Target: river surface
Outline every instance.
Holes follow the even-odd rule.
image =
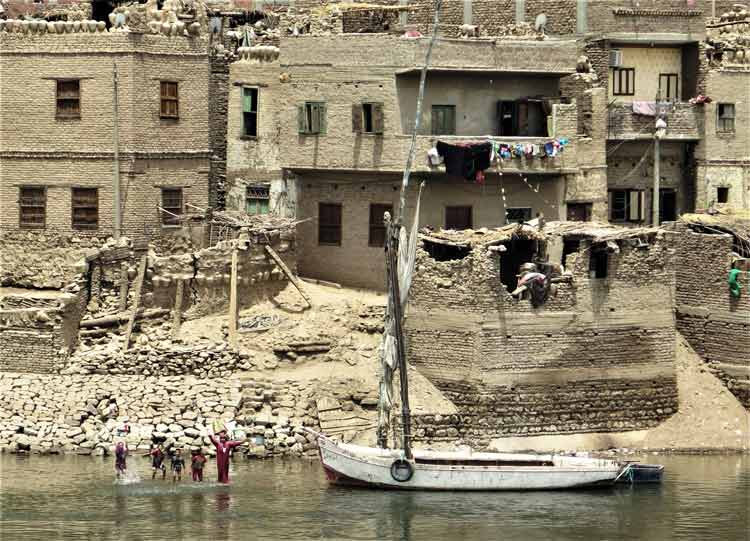
[[[0,455],[0,540],[70,540],[298,540],[319,539],[340,540],[463,541],[486,540],[699,540],[748,541],[750,537],[750,456],[649,456],[647,460],[668,466],[663,484],[567,492],[499,493],[436,493],[390,492],[328,487],[318,462],[237,460],[232,466],[230,487],[214,484],[215,467],[212,461],[208,463],[204,484],[151,480],[146,458],[131,457],[127,467],[142,480],[128,484],[113,483],[113,458],[16,456]]]

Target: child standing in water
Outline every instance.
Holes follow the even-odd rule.
[[[181,454],[181,449],[177,448],[172,458],[171,467],[173,474],[173,483],[181,480],[181,473],[184,468],[185,464],[184,459]]]
[[[164,464],[164,460],[165,456],[163,451],[160,445],[154,445],[150,453],[152,464],[152,479],[155,479],[157,472],[161,471],[162,475],[162,479],[165,479],[166,473],[166,469]]]
[[[116,444],[115,451],[115,465],[116,475],[118,479],[125,474],[126,464],[127,448],[124,442],[121,441]]]
[[[202,452],[202,449],[199,449],[193,453],[191,463],[192,481],[202,482],[203,478],[203,470],[206,459]]]

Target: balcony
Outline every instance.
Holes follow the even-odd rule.
[[[608,108],[608,140],[648,140],[653,138],[655,126],[655,117],[633,113],[633,102],[612,103]],[[664,140],[683,141],[696,141],[702,138],[704,129],[703,112],[702,106],[678,101],[667,114],[667,122],[668,126]]]

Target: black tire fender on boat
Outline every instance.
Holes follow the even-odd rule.
[[[404,459],[398,459],[393,462],[390,469],[391,475],[393,479],[399,482],[405,482],[409,481],[412,477],[414,472],[414,468],[410,462]]]

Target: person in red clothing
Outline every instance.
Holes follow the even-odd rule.
[[[209,437],[216,449],[216,455],[218,475],[218,482],[223,483],[229,483],[229,463],[231,451],[234,447],[240,446],[243,442],[239,441],[233,441],[229,440],[225,429],[219,432],[218,437],[212,433]]]
[[[194,481],[203,482],[203,472],[204,466],[206,462],[206,457],[202,454],[202,449],[199,449],[192,454],[191,462],[191,466],[192,480]]]

